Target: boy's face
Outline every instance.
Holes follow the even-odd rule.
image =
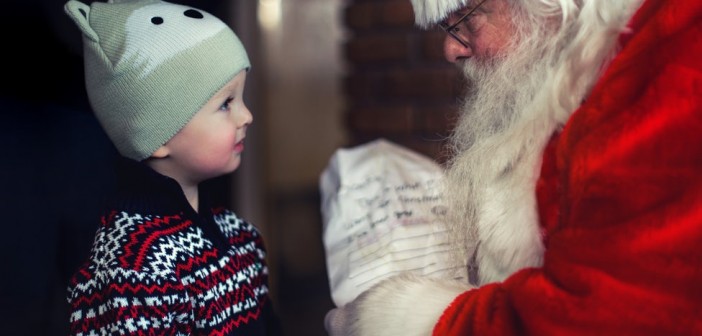
[[[163,146],[167,148],[169,160],[168,175],[182,182],[196,183],[231,172],[238,168],[241,160],[241,154],[244,149],[243,141],[246,135],[246,128],[251,124],[253,117],[243,101],[243,93],[246,77],[246,70],[243,70],[229,82],[207,102],[181,130]]]

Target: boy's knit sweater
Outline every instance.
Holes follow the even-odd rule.
[[[141,163],[125,159],[120,162],[118,192],[110,207],[105,213],[95,238],[89,261],[72,277],[68,299],[72,308],[71,333],[75,335],[109,335],[118,334],[141,335],[264,335],[271,304],[268,299],[267,272],[263,242],[255,227],[222,208],[207,208],[201,195],[198,214],[191,208],[177,182],[157,173]]]

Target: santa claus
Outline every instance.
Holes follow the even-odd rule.
[[[672,1],[656,0],[412,0],[418,25],[426,27],[437,25],[447,32],[443,50],[448,60],[457,64],[471,82],[452,141],[453,157],[448,168],[448,194],[451,199],[451,230],[470,253],[454,256],[464,262],[471,274],[471,283],[424,279],[402,275],[381,282],[345,306],[328,313],[325,326],[331,335],[702,335],[702,137],[702,2],[697,0]]]

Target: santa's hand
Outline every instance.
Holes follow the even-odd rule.
[[[346,336],[351,335],[351,330],[350,324],[353,319],[355,314],[351,311],[355,309],[353,308],[353,302],[343,307],[337,308],[331,310],[326,314],[324,322],[325,328],[330,336]]]
[[[355,299],[344,306],[329,311],[325,317],[325,327],[330,336],[400,335],[405,336],[420,336],[431,335],[434,327],[445,308],[451,303],[456,296],[472,288],[467,283],[441,280],[404,274],[384,280],[362,293]]]

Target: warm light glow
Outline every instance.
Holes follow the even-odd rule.
[[[259,23],[263,29],[269,30],[274,29],[279,26],[281,19],[281,0],[258,0],[258,17]]]

